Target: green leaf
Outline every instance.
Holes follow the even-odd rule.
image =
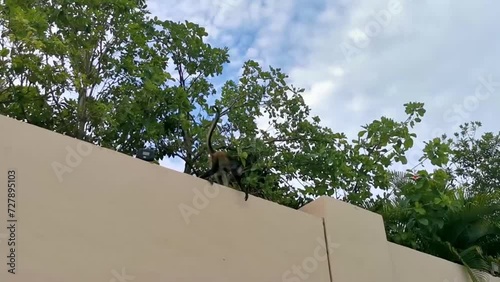
[[[403,164],[407,164],[408,162],[406,157],[404,156],[400,156],[400,158],[399,158],[401,163]]]
[[[418,222],[423,225],[426,226],[430,223],[429,222],[428,219],[424,218],[420,218],[419,220],[418,218]]]
[[[411,138],[406,138],[404,142],[404,145],[406,149],[412,148],[413,146],[413,139]]]
[[[0,49],[0,56],[2,57],[6,57],[8,56],[10,52],[9,53],[9,49],[5,48],[1,48],[3,49]]]
[[[426,213],[426,210],[420,207],[416,208],[415,207],[415,211],[420,214],[423,215],[427,214]]]

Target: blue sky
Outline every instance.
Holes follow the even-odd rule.
[[[314,115],[319,115],[325,125],[338,132],[344,132],[350,137],[354,137],[360,127],[383,115],[397,119],[404,119],[403,104],[409,101],[424,102],[427,112],[422,123],[416,130],[420,142],[444,133],[453,133],[459,124],[472,120],[480,120],[487,131],[499,131],[495,115],[500,105],[500,39],[498,35],[500,2],[483,0],[469,1],[431,0],[340,0],[334,1],[312,0],[265,1],[259,0],[232,0],[198,1],[150,0],[148,4],[151,13],[163,19],[181,21],[188,20],[204,26],[209,34],[207,41],[216,47],[229,46],[231,63],[224,72],[223,80],[236,78],[244,60],[253,59],[266,66],[278,67],[290,75],[289,83],[306,89],[305,98]],[[182,171],[183,161],[169,159],[161,162],[163,166]],[[418,142],[414,151],[409,156],[409,162],[416,165],[422,145]]]

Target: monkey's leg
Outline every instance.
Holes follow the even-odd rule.
[[[249,196],[249,190],[248,186],[243,186],[241,182],[241,178],[239,177],[235,177],[239,187],[241,191],[243,191],[245,194],[245,201],[247,201]]]
[[[223,183],[221,174],[219,173],[221,172],[218,172],[214,174],[213,177],[214,179],[215,177],[215,182],[217,182],[219,184]]]
[[[240,187],[242,187],[245,193],[245,201],[247,201],[249,196],[249,191],[248,187],[245,187],[240,184]]]
[[[233,177],[236,181],[241,191],[243,191],[245,194],[245,201],[248,201],[249,191],[248,187],[244,187],[241,182],[242,176],[243,171],[239,168],[235,168],[237,169],[233,169],[232,173]]]
[[[221,171],[221,174],[223,185],[229,187],[229,181],[228,177],[227,172],[223,171]]]
[[[216,159],[215,158],[213,162],[212,162],[210,170],[203,174],[201,177],[209,181],[212,186],[214,182],[213,177],[216,177],[217,180],[217,176],[219,173],[219,167],[220,165],[218,160]]]
[[[208,181],[213,185],[214,180],[213,182],[214,173],[213,169],[211,169],[209,170],[200,176],[200,178],[204,179]]]
[[[213,175],[207,179],[210,184],[213,185],[214,181],[214,179],[212,179],[216,176],[214,175]]]
[[[247,186],[245,186],[239,185],[240,191],[244,192],[245,194],[244,200],[247,201],[249,196],[249,190]]]

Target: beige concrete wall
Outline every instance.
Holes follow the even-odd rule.
[[[470,281],[466,272],[464,271],[462,266],[424,253],[419,252],[409,248],[395,244],[389,242],[389,249],[393,258],[393,270],[394,276],[397,281],[412,282],[428,281],[459,282],[466,282]],[[429,271],[429,269],[439,269],[439,271]],[[499,281],[497,280],[489,280],[492,281]]]
[[[109,150],[98,147],[21,122],[0,115],[0,226],[6,226],[0,230],[0,281],[38,282],[94,281],[115,282],[138,281],[222,282],[226,281],[293,282],[308,281],[363,282],[416,281],[457,282],[466,281],[460,266],[387,242],[385,236],[382,219],[379,215],[327,197],[322,197],[297,211],[251,196],[246,203],[242,192],[218,185],[210,186],[206,181]],[[8,272],[15,267],[15,274]],[[7,229],[12,223],[15,228]],[[11,218],[18,222],[8,222]],[[499,278],[490,282],[500,282]]]
[[[356,281],[371,282],[381,282],[398,281],[393,279],[392,271],[391,258],[387,245],[386,237],[382,218],[380,215],[370,212],[353,205],[327,197],[320,197],[319,199],[303,207],[302,210],[320,217],[324,217],[325,223],[325,229],[330,249],[331,271],[333,281],[352,282]]]
[[[354,282],[358,281],[371,282],[464,282],[470,281],[463,267],[457,264],[417,251],[387,241],[382,218],[380,215],[329,197],[322,197],[305,206],[300,210],[324,218],[326,235],[330,252],[331,274],[333,282]],[[500,282],[500,278],[496,278],[487,274],[487,282]]]
[[[3,235],[0,244],[0,282],[28,282],[116,282],[133,281],[148,282],[170,281],[183,282],[206,281],[221,282],[248,281],[277,282],[285,278],[293,282],[297,271],[313,281],[330,282],[324,239],[322,219],[254,197],[245,202],[243,193],[232,189],[215,185],[211,187],[203,180],[109,150],[91,146],[68,137],[0,116],[0,225],[7,226],[7,192],[8,170],[15,170],[15,216],[17,220],[15,232],[15,274],[10,274],[7,255],[11,247],[6,243],[10,233],[4,226],[0,231]],[[323,260],[309,259],[317,255]]]

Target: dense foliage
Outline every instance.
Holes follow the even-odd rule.
[[[229,109],[214,138],[217,147],[224,148],[241,157],[247,168],[243,184],[251,188],[252,194],[296,209],[317,196],[328,195],[380,213],[385,219],[388,237],[392,241],[478,269],[487,270],[490,262],[500,258],[499,204],[500,160],[500,134],[487,133],[478,138],[474,134],[481,123],[468,123],[452,138],[436,137],[425,144],[421,160],[432,163],[433,169],[395,173],[390,168],[395,164],[407,165],[406,152],[413,147],[416,136],[412,129],[425,115],[424,103],[412,102],[403,105],[407,118],[400,122],[384,116],[362,127],[356,140],[350,140],[343,134],[320,125],[320,118],[312,115],[302,96],[303,90],[287,83],[287,75],[278,68],[265,69],[251,59],[244,63],[239,79],[226,81],[220,90],[215,88],[213,79],[222,74],[224,65],[229,62],[228,49],[214,47],[204,41],[207,34],[204,28],[190,22],[174,22],[151,17],[144,3],[130,0],[28,1],[6,0],[0,11],[0,113],[20,120],[127,154],[133,155],[136,149],[145,147],[154,148],[158,160],[168,157],[181,158],[185,163],[184,173],[200,175],[208,165],[205,136],[213,114],[210,106],[216,104]],[[269,127],[265,129],[257,127],[257,120],[266,119]],[[383,195],[373,196],[374,189],[383,191]]]

